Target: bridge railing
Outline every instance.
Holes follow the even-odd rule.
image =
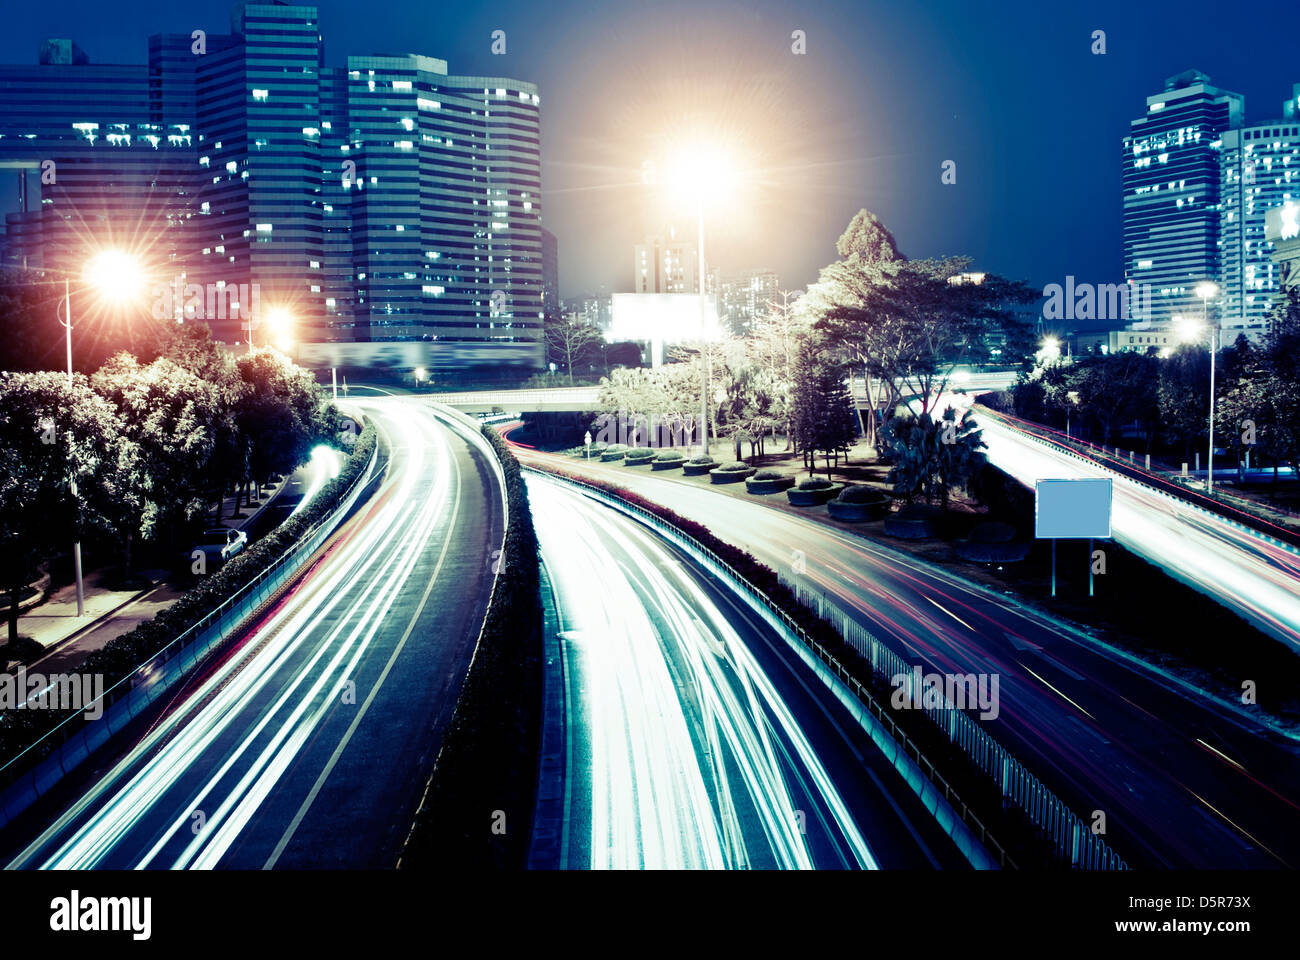
[[[943,705],[923,708],[924,712],[979,769],[999,784],[1003,797],[1021,809],[1035,825],[1049,837],[1058,854],[1063,860],[1080,869],[1127,869],[1126,863],[1061,800],[964,711],[955,708],[945,696]],[[870,662],[875,676],[887,680],[912,674],[914,667],[876,637],[821,591],[811,588],[800,578],[778,573],[779,577],[802,601],[836,626],[845,642]]]

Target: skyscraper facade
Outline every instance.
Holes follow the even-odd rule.
[[[779,282],[777,274],[769,269],[761,268],[730,273],[711,272],[710,286],[716,292],[720,323],[735,336],[743,336],[752,332],[756,324],[769,316],[772,305],[779,293]]]
[[[1212,86],[1208,77],[1196,70],[1168,78],[1163,91],[1147,98],[1146,115],[1132,121],[1123,143],[1124,275],[1131,288],[1141,287],[1151,292],[1149,321],[1161,323],[1176,315],[1201,311],[1194,287],[1199,283],[1219,276],[1219,244],[1220,147],[1223,132],[1242,126],[1244,97]]]
[[[634,246],[634,272],[633,293],[699,293],[698,268],[698,249],[694,242],[678,235],[676,229],[669,227],[666,236],[649,237],[642,243]]]
[[[39,67],[0,67],[0,167],[22,168],[42,228],[37,235],[21,211],[11,228],[6,257],[28,257],[37,266],[75,265],[94,247],[125,246],[143,254],[155,279],[203,288],[256,290],[259,310],[282,309],[292,316],[297,340],[342,342],[421,341],[435,366],[476,362],[541,366],[543,295],[540,156],[540,98],[535,84],[509,78],[450,76],[446,61],[420,55],[349,57],[346,66],[326,67],[316,7],[278,3],[240,3],[233,9],[230,35],[151,36],[147,66],[90,66],[67,41],[45,46]],[[219,339],[236,342],[261,321],[226,297],[218,317],[191,302],[169,306],[166,314],[207,319]],[[39,179],[45,161],[54,160],[57,182]]]
[[[1266,216],[1269,209],[1282,208],[1300,198],[1300,84],[1295,84],[1292,97],[1284,103],[1281,118],[1224,132],[1222,139],[1219,232],[1220,281],[1224,315],[1263,329],[1275,296],[1282,287],[1281,267],[1274,261],[1274,242],[1266,236]]]

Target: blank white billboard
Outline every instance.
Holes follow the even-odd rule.
[[[612,295],[612,320],[607,336],[608,341],[649,341],[652,345],[653,362],[656,367],[662,362],[662,349],[664,344],[718,339],[720,328],[714,297],[704,296],[703,338],[701,334],[701,296],[697,294],[673,293],[617,293]]]
[[[1045,479],[1037,481],[1035,491],[1035,537],[1039,539],[1107,539],[1111,537],[1111,509],[1113,494],[1113,484],[1111,478],[1082,478],[1078,479]]]

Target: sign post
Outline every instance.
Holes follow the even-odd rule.
[[[586,431],[584,438],[584,444],[586,448],[586,458],[588,462],[590,459],[590,449],[592,438],[590,431]]]
[[[1052,540],[1051,596],[1056,596],[1056,539],[1088,539],[1089,596],[1094,596],[1094,581],[1092,547],[1095,539],[1109,539],[1111,535],[1111,510],[1113,495],[1113,480],[1109,478],[1039,479],[1035,487],[1035,538]]]

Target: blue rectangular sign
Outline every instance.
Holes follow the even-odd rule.
[[[1114,482],[1109,478],[1037,480],[1035,492],[1035,537],[1041,539],[1086,539],[1091,538],[1106,539],[1111,537],[1111,508]]]

